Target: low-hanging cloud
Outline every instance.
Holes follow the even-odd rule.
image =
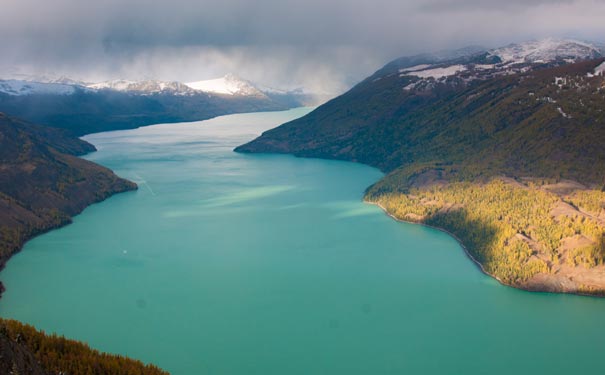
[[[119,78],[153,78],[184,81],[211,78],[231,72],[268,85],[292,88],[301,85],[317,90],[333,92],[341,91],[396,56],[438,49],[477,45],[493,46],[518,40],[551,36],[599,40],[605,33],[605,0],[513,0],[509,1],[479,0],[378,0],[373,2],[344,0],[320,1],[256,0],[173,0],[165,2],[142,0],[105,0],[101,1],[59,0],[41,2],[37,0],[3,0],[0,40],[3,46],[3,65],[43,73],[67,74],[88,80]]]

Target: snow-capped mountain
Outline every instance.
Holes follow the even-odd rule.
[[[10,95],[17,96],[39,94],[70,95],[76,91],[76,86],[70,84],[56,83],[46,83],[17,80],[0,80],[0,93],[4,93]]]
[[[443,60],[430,55],[398,59],[373,76],[373,80],[378,80],[387,75],[392,74],[395,67],[399,76],[410,78],[403,85],[404,91],[422,91],[433,90],[438,84],[457,85],[464,85],[476,80],[484,80],[500,76],[527,72],[543,65],[554,66],[604,57],[599,48],[592,44],[579,41],[548,38],[541,40],[512,44],[504,47],[476,52],[451,59]],[[603,74],[597,69],[594,74]]]
[[[118,80],[96,83],[82,83],[59,77],[49,82],[34,82],[26,80],[0,79],[0,112],[8,113],[32,122],[67,129],[79,135],[95,132],[137,127],[152,124],[203,120],[227,114],[266,111],[278,111],[317,103],[318,97],[296,92],[278,92],[264,93],[254,85],[231,75],[224,78],[191,84],[194,88],[180,82],[168,82],[156,80]]]
[[[595,69],[593,73],[589,73],[588,77],[602,75],[600,76],[605,76],[605,61],[595,68]]]
[[[61,95],[69,95],[74,93],[78,89],[84,89],[86,83],[63,75],[51,74],[30,74],[24,73],[16,68],[10,68],[4,70],[0,79],[0,93],[11,95],[32,95],[39,94],[50,95],[54,94]]]
[[[574,40],[548,38],[545,39],[514,44],[492,50],[489,53],[500,58],[503,63],[537,63],[550,62],[558,60],[564,60],[568,62],[598,58],[602,55],[600,49],[593,44]]]
[[[151,80],[136,81],[126,80],[112,80],[88,85],[85,87],[95,90],[109,90],[125,92],[130,92],[149,95],[150,94],[166,93],[178,95],[195,95],[197,92],[186,85],[177,81],[170,82]]]
[[[2,75],[2,79],[5,80],[24,81],[28,82],[45,83],[51,83],[68,85],[79,86],[85,86],[88,84],[86,82],[68,77],[64,75],[50,74],[29,74],[18,72],[17,69],[12,69]]]
[[[242,79],[232,74],[229,74],[221,78],[185,83],[174,81],[170,82],[153,80],[144,80],[140,81],[126,80],[114,80],[91,84],[85,86],[89,89],[98,90],[109,90],[136,93],[144,95],[158,94],[162,93],[180,95],[216,94],[223,95],[253,97],[262,98],[266,97],[262,91],[250,82]]]
[[[182,96],[207,95],[213,94],[266,99],[265,91],[250,82],[231,74],[221,78],[187,83],[187,84],[175,81],[145,80],[140,81],[119,79],[95,83],[85,83],[65,77],[55,77],[20,75],[20,79],[12,79],[0,80],[0,93],[11,95],[56,94],[65,95],[73,94],[77,89],[89,92],[100,91],[113,91],[129,93],[140,95],[151,95],[162,94]],[[275,93],[292,94],[284,91],[275,90]]]
[[[226,95],[234,95],[247,96],[264,97],[265,95],[262,91],[250,82],[242,79],[232,74],[229,74],[221,78],[184,83],[189,87],[195,90],[211,93]]]
[[[63,84],[67,85],[78,86],[86,86],[87,84],[86,82],[70,78],[71,77],[63,76],[59,76],[59,77],[48,79],[50,80],[43,81],[39,81],[37,82],[54,83]],[[36,81],[34,80],[29,80],[32,81]]]

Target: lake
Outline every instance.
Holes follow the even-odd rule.
[[[0,315],[24,321],[45,330],[88,342],[94,348],[151,362],[177,375],[202,374],[344,374],[560,374],[603,373],[601,360],[605,346],[605,299],[565,295],[530,293],[506,287],[480,272],[453,238],[442,232],[421,226],[394,222],[377,207],[362,203],[363,190],[383,176],[378,170],[358,164],[278,155],[250,155],[233,153],[233,148],[284,122],[302,116],[310,110],[305,108],[281,112],[232,115],[200,122],[150,126],[138,129],[95,134],[84,137],[100,150],[86,157],[139,184],[139,191],[121,194],[86,209],[72,224],[33,239],[9,263],[0,275],[7,289],[0,302]]]

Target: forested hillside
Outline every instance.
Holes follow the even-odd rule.
[[[581,43],[549,43],[532,52],[531,46],[508,46],[498,50],[464,53],[449,59],[428,55],[399,59],[387,65],[345,94],[327,103],[306,116],[266,132],[261,137],[235,150],[241,152],[272,152],[355,161],[376,166],[388,175],[368,190],[366,199],[379,204],[396,217],[404,220],[425,223],[448,230],[457,236],[485,271],[507,284],[527,289],[599,294],[605,291],[603,235],[605,226],[605,195],[600,192],[605,182],[605,97],[604,60],[597,49]],[[527,52],[522,56],[515,55],[516,51]]]
[[[144,95],[136,93],[106,90],[92,91],[76,88],[72,94],[47,94],[11,95],[0,92],[0,111],[13,116],[38,124],[65,129],[76,135],[82,135],[97,132],[134,128],[152,124],[203,120],[222,115],[246,112],[284,110],[296,103],[284,102],[266,97],[247,97],[219,95],[211,95],[203,93],[195,93],[191,95],[179,95],[160,93]]]
[[[136,185],[129,181],[119,178],[111,170],[75,156],[96,150],[91,144],[69,135],[66,131],[34,125],[0,113],[0,193],[0,268],[4,265],[11,255],[20,250],[25,241],[38,234],[70,222],[72,216],[79,213],[90,204],[100,201],[116,193],[136,189]]]
[[[31,237],[70,222],[72,216],[78,214],[87,206],[120,192],[136,189],[135,183],[117,177],[111,170],[75,156],[94,151],[94,146],[70,135],[67,131],[38,126],[0,113],[0,268]],[[14,321],[0,320],[0,374],[34,374],[38,375],[78,374],[123,374],[167,374],[153,366],[123,357],[104,354],[91,349],[85,344],[36,331],[33,327]]]
[[[50,335],[13,320],[0,320],[0,373],[18,375],[57,375],[61,374],[88,375],[167,375],[168,373],[152,365],[146,365],[139,361],[116,355],[101,353],[82,343],[55,335]]]

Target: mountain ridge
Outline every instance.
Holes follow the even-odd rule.
[[[266,132],[257,139],[236,148],[237,152],[272,152],[359,162],[380,168],[388,175],[367,189],[365,200],[382,205],[392,216],[403,220],[424,223],[447,230],[459,238],[489,274],[509,285],[531,290],[605,294],[604,262],[605,196],[600,190],[605,184],[605,153],[601,146],[605,140],[605,115],[603,111],[605,80],[600,69],[605,60],[601,54],[594,60],[594,48],[568,41],[558,44],[550,40],[544,43],[527,43],[514,58],[501,58],[485,50],[442,61],[422,56],[394,60],[350,90],[303,117]],[[525,205],[540,215],[525,212]],[[496,207],[509,215],[497,214]],[[571,51],[580,51],[576,57]]]
[[[136,184],[120,178],[107,168],[77,157],[95,150],[94,146],[70,135],[64,131],[35,125],[0,113],[0,202],[0,269],[14,253],[18,252],[27,240],[37,235],[70,222],[71,217],[79,213],[90,204],[101,201],[114,194],[137,189]]]
[[[279,92],[275,91],[264,93],[256,89],[247,89],[240,93],[227,94],[195,90],[181,82],[165,82],[152,80],[140,81],[117,80],[96,84],[75,85],[62,83],[40,83],[25,81],[0,81],[0,111],[38,124],[65,129],[78,136],[96,132],[135,128],[151,124],[196,121],[204,120],[218,116],[236,113],[283,110],[308,105],[318,99],[314,96],[299,92]],[[59,80],[65,82],[66,77]]]
[[[138,189],[136,184],[115,175],[111,170],[77,156],[96,151],[93,145],[71,135],[67,131],[34,124],[0,113],[0,198],[0,269],[4,267],[9,258],[20,250],[26,241],[47,231],[69,224],[72,218],[93,203],[99,202],[115,194]],[[86,344],[42,332],[13,320],[0,319],[0,374],[30,374],[43,375],[71,373],[120,374],[128,373],[139,374],[168,374],[155,366],[121,356],[102,353],[92,349]],[[0,281],[0,294],[5,288]]]
[[[304,93],[309,96],[314,94],[307,92],[301,88],[293,90],[286,90],[271,88],[244,79],[230,72],[223,77],[205,80],[184,82],[178,81],[168,81],[153,79],[134,80],[130,79],[116,79],[91,83],[77,80],[64,76],[44,76],[12,74],[10,78],[0,78],[0,92],[11,95],[48,94],[72,94],[76,90],[88,90],[92,91],[109,90],[121,92],[127,92],[151,95],[164,92],[182,95],[210,94],[218,95],[262,97],[268,93],[275,93],[295,95]]]

